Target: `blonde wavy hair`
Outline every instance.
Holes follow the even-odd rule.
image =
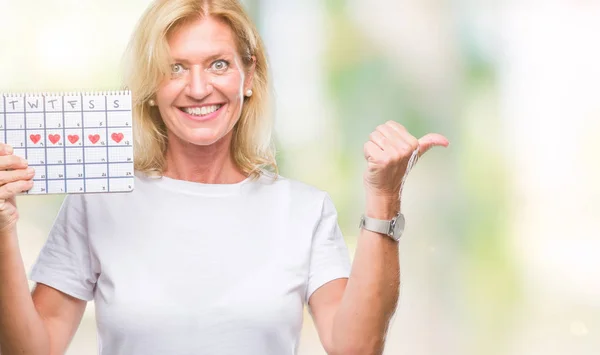
[[[179,26],[190,20],[209,17],[217,18],[229,25],[235,36],[239,53],[247,71],[254,62],[253,95],[246,98],[242,108],[241,116],[234,128],[231,148],[232,156],[237,167],[249,176],[258,177],[263,169],[277,173],[278,169],[275,158],[275,150],[272,138],[273,124],[270,108],[270,92],[268,66],[264,45],[255,26],[238,0],[156,0],[148,8],[139,21],[131,39],[124,57],[125,84],[132,93],[133,104],[135,169],[152,176],[161,176],[166,166],[165,155],[168,143],[167,129],[160,115],[159,110],[151,107],[148,102],[154,95],[165,76],[170,74],[170,54],[167,40],[170,33]]]

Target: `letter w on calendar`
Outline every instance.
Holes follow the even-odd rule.
[[[100,193],[117,192],[131,192],[134,187],[134,171],[131,93],[127,91],[106,93],[34,94],[0,94],[0,140],[14,148],[14,154],[26,159],[35,170],[34,185],[28,194]]]

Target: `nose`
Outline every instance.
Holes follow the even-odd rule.
[[[211,94],[214,88],[210,80],[210,74],[205,72],[201,68],[197,66],[193,66],[190,71],[188,87],[189,96],[197,100],[201,100]]]

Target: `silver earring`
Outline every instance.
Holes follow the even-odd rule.
[[[249,97],[251,97],[253,95],[253,91],[250,89],[249,88],[246,92],[246,96]]]
[[[154,99],[150,99],[148,102],[150,106],[155,106],[156,104],[155,100]]]

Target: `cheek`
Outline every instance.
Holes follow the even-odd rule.
[[[236,73],[231,75],[224,75],[215,77],[212,81],[214,86],[220,89],[229,99],[238,99],[243,89],[243,81],[239,74]]]
[[[159,105],[163,104],[170,105],[181,92],[186,84],[182,81],[184,80],[179,80],[175,79],[175,80],[168,79],[163,82],[159,88],[156,93],[156,98]]]

